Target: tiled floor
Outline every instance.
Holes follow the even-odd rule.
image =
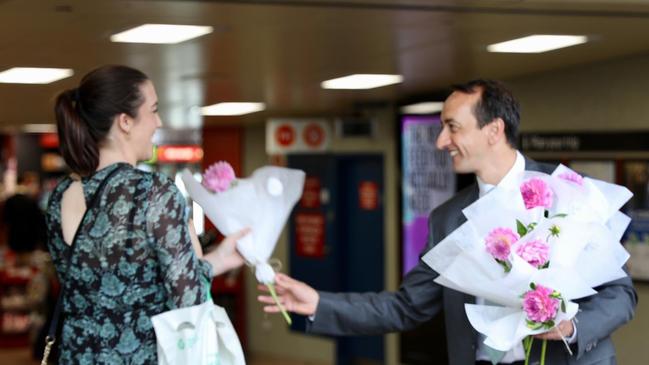
[[[21,348],[17,349],[0,349],[0,364],[5,365],[39,365],[40,361],[31,359],[31,354],[29,350],[25,348]],[[310,362],[298,361],[299,362],[287,360],[262,356],[256,356],[252,355],[247,357],[247,364],[250,365],[325,365],[323,364],[318,364]]]

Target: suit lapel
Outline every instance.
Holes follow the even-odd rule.
[[[470,205],[478,199],[479,195],[479,189],[477,183],[473,183],[472,185],[468,187],[465,193],[457,200],[457,204],[459,207],[455,221],[455,226],[451,230],[451,232],[466,222],[466,218],[462,212],[463,209]]]
[[[545,173],[550,174],[553,172],[556,167],[557,166],[545,163],[540,163],[533,160],[525,156],[525,170],[532,171],[536,171]]]

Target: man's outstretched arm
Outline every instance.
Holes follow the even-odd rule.
[[[306,284],[279,273],[276,278],[276,289],[282,303],[288,311],[312,317],[313,321],[307,321],[307,332],[329,335],[369,335],[408,330],[428,320],[438,313],[442,305],[442,288],[433,281],[438,274],[421,262],[407,274],[399,290],[395,292],[365,293],[341,293],[319,292]],[[269,313],[277,313],[279,310],[270,296],[262,295],[257,299],[266,305],[263,309]],[[260,289],[265,291],[265,287],[260,286]]]

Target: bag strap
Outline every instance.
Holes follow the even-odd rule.
[[[91,209],[98,205],[102,191],[111,177],[127,165],[120,165],[112,170],[101,182],[89,203],[76,231],[72,242],[70,246],[70,250],[67,259],[67,265],[69,270],[71,259],[72,258],[81,227]],[[65,294],[65,285],[62,285],[61,291],[58,297],[52,320],[50,324],[48,334],[46,338],[46,349],[44,355],[43,363],[46,363],[47,358],[46,354],[49,354],[49,350],[56,340],[56,331],[62,308],[62,301]]]

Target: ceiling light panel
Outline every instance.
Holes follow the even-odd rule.
[[[582,44],[588,41],[588,37],[581,35],[533,35],[525,37],[493,44],[486,47],[489,52],[508,53],[540,53],[577,45]]]
[[[156,24],[146,24],[112,35],[110,38],[112,42],[133,43],[162,44],[175,44],[199,37],[211,33],[214,27],[208,26],[184,25]]]

